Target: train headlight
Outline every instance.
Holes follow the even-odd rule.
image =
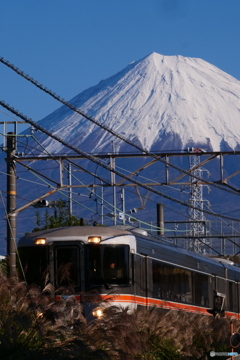
[[[46,243],[46,239],[44,238],[38,238],[34,240],[34,244],[37,245],[45,245]]]
[[[96,243],[96,244],[101,242],[101,237],[99,236],[89,236],[88,239],[88,243]]]
[[[96,309],[92,311],[92,315],[97,318],[99,319],[103,317],[103,311],[100,309]]]

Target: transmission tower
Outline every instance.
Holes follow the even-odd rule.
[[[192,238],[189,245],[191,250],[200,253],[206,253],[206,245],[208,245],[208,240],[203,236],[206,236],[206,219],[203,212],[203,185],[198,182],[195,177],[190,176],[190,183],[191,181],[190,190],[190,204],[195,208],[190,208],[190,232]],[[190,168],[192,175],[201,178],[204,170],[199,166],[200,162],[200,153],[202,153],[202,150],[198,148],[193,148],[189,151],[197,154],[189,157]]]

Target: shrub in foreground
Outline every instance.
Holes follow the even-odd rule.
[[[225,318],[216,318],[186,313],[182,311],[162,311],[156,308],[138,310],[130,313],[128,309],[111,306],[106,306],[103,318],[88,321],[83,317],[81,304],[76,301],[75,297],[70,295],[65,299],[55,302],[50,295],[52,290],[50,284],[43,294],[37,286],[29,286],[23,282],[19,282],[15,279],[8,279],[0,272],[0,358],[4,360],[38,359],[45,360],[83,359],[110,360],[182,360],[210,359],[210,351],[229,351],[229,332],[230,320]],[[97,295],[93,302],[100,303]],[[235,320],[234,329],[239,325]]]

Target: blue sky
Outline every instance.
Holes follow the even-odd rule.
[[[0,3],[0,55],[8,60],[55,92],[68,100],[87,88],[123,69],[128,63],[144,57],[153,51],[165,55],[181,55],[189,57],[199,57],[215,65],[240,80],[240,0],[232,0],[115,0],[7,0]],[[36,121],[41,119],[61,105],[33,86],[0,63],[0,98]],[[3,113],[4,109],[0,108],[0,121],[12,120]]]

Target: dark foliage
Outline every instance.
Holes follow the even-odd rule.
[[[230,320],[225,318],[216,318],[186,313],[182,311],[162,311],[156,308],[129,311],[129,309],[109,306],[109,301],[114,294],[110,294],[102,303],[97,294],[81,294],[86,301],[90,297],[95,305],[101,306],[104,310],[101,318],[88,321],[82,314],[82,306],[70,292],[70,288],[67,291],[69,296],[55,302],[53,289],[46,289],[43,293],[37,286],[30,286],[23,282],[19,282],[15,279],[8,279],[1,271],[0,276],[0,358],[8,360],[36,359],[47,360],[83,359],[110,360],[182,360],[211,359],[209,351],[229,351],[230,325]],[[234,330],[238,326],[238,322],[234,320]]]
[[[47,229],[54,228],[73,226],[81,226],[82,224],[82,219],[78,219],[74,216],[69,214],[69,210],[66,206],[65,208],[65,202],[61,199],[57,201],[56,202],[54,206],[54,215],[50,215],[48,210],[45,211],[45,214],[44,219],[41,219],[40,212],[36,210],[36,221],[37,227],[36,227],[31,231],[33,232]]]

